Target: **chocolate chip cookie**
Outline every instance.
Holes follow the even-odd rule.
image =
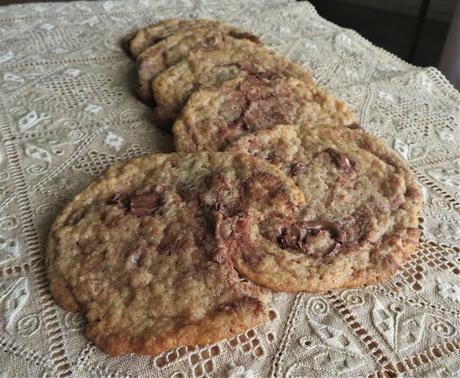
[[[316,87],[308,84],[301,80],[282,76],[270,72],[263,74],[246,76],[227,81],[218,86],[208,86],[197,91],[192,94],[173,127],[176,149],[185,152],[208,151],[218,151],[223,149],[238,138],[249,133],[262,129],[267,129],[279,124],[297,124],[322,122],[328,124],[347,125],[356,123],[357,119],[344,103]]]
[[[194,19],[190,20],[184,19],[166,19],[135,31],[126,36],[122,42],[124,48],[129,54],[136,58],[147,48],[159,42],[175,33],[196,28],[206,28],[224,31],[233,33],[235,36],[240,35],[244,35],[248,38],[258,42],[258,38],[240,29],[230,26],[218,21],[202,19]]]
[[[57,302],[66,310],[83,312],[87,319],[86,335],[111,356],[130,353],[154,354],[180,346],[210,343],[239,333],[266,320],[265,298],[258,287],[240,279],[231,262],[231,252],[237,243],[234,232],[238,227],[260,221],[274,213],[289,213],[303,202],[303,197],[292,181],[270,164],[245,154],[233,153],[201,153],[197,154],[155,154],[112,166],[101,178],[91,184],[71,201],[56,219],[50,231],[46,262],[51,291]]]
[[[143,51],[138,57],[136,62],[137,70],[137,90],[140,98],[148,104],[152,103],[151,81],[159,74],[171,66],[177,63],[188,55],[191,51],[200,50],[210,51],[220,49],[224,47],[231,47],[236,39],[257,40],[256,37],[248,33],[244,33],[230,29],[223,32],[217,28],[195,28],[188,30],[177,32]]]
[[[289,125],[261,131],[242,137],[227,149],[247,153],[270,162],[292,178],[305,196],[305,208],[293,217],[273,217],[256,225],[241,229],[241,242],[234,257],[237,270],[246,277],[261,285],[280,291],[323,291],[335,288],[353,287],[382,280],[393,274],[416,248],[419,241],[418,215],[422,206],[422,194],[413,175],[405,164],[394,151],[356,126],[344,127],[325,125]]]
[[[313,79],[302,67],[274,52],[249,41],[240,39],[235,41],[227,48],[214,51],[198,51],[190,53],[187,58],[158,75],[152,82],[152,90],[157,107],[154,111],[154,117],[157,125],[168,129],[185,104],[189,96],[203,85],[217,85],[227,80],[240,76],[245,76],[249,74],[258,74],[270,71],[288,77],[294,77],[304,81],[306,85],[315,86]]]

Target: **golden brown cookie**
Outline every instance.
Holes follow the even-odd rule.
[[[242,30],[225,24],[219,21],[200,19],[166,19],[135,31],[127,35],[122,42],[124,48],[129,54],[136,58],[147,48],[159,42],[175,33],[196,28],[206,28],[220,30],[226,32],[231,32],[235,34],[245,35],[256,42],[258,41],[257,37],[251,35]]]
[[[345,104],[315,86],[308,85],[304,81],[294,78],[267,73],[260,75],[250,75],[227,81],[218,86],[207,86],[193,93],[190,97],[173,127],[174,138],[177,151],[187,152],[206,151],[217,151],[222,150],[239,137],[258,130],[270,128],[279,124],[325,123],[329,124],[348,125],[357,122],[357,118]]]
[[[152,82],[152,89],[157,106],[154,110],[154,117],[158,126],[169,128],[185,104],[189,96],[203,85],[218,85],[227,80],[240,76],[270,72],[289,77],[294,77],[304,81],[307,85],[314,86],[313,78],[300,66],[272,51],[246,40],[235,40],[231,47],[213,51],[197,51],[189,54],[187,58],[158,75]]]
[[[50,231],[46,262],[51,291],[58,304],[68,311],[83,312],[87,320],[86,335],[111,356],[130,353],[154,354],[180,346],[210,343],[239,333],[266,320],[264,297],[257,286],[241,281],[230,260],[232,248],[235,244],[233,231],[239,224],[256,222],[274,213],[288,213],[303,201],[303,197],[292,181],[271,165],[245,154],[223,153],[202,153],[198,154],[155,154],[112,166],[103,176],[91,184],[70,202],[56,219]]]
[[[394,151],[361,129],[326,125],[310,126],[289,125],[261,131],[243,137],[229,147],[228,151],[248,153],[270,162],[292,178],[303,193],[306,201],[304,209],[294,217],[272,217],[260,223],[240,229],[241,242],[235,249],[239,251],[234,257],[236,268],[241,274],[259,284],[276,290],[287,291],[323,291],[335,288],[353,287],[382,280],[392,275],[416,248],[419,240],[418,216],[422,206],[422,194],[413,175],[405,164]]]
[[[232,46],[233,42],[238,39],[245,39],[251,41],[257,41],[257,38],[251,34],[238,31],[227,27],[223,29],[216,27],[214,28],[195,28],[177,32],[143,51],[138,57],[136,62],[137,70],[137,91],[141,99],[148,104],[152,103],[151,83],[154,78],[169,67],[177,63],[188,55],[191,51],[200,50],[210,51]]]

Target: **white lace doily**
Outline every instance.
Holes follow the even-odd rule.
[[[83,377],[154,376],[179,377],[352,376],[460,376],[460,117],[460,96],[436,69],[415,67],[372,45],[353,31],[339,27],[319,17],[310,4],[279,0],[268,2],[253,0],[128,0],[22,5],[0,7],[0,343],[0,377],[66,376]],[[53,301],[48,290],[43,262],[48,228],[60,208],[112,162],[151,152],[172,150],[171,137],[154,128],[149,119],[150,109],[137,100],[133,93],[134,64],[119,47],[119,39],[134,28],[168,17],[220,19],[259,34],[265,43],[311,70],[319,84],[345,100],[359,115],[364,128],[393,146],[410,165],[424,189],[426,200],[422,219],[423,241],[419,249],[395,276],[383,284],[354,290],[334,291],[325,294],[273,295],[269,323],[232,339],[206,346],[182,348],[151,357],[127,356],[120,358],[109,358],[84,337],[82,316],[62,311]]]

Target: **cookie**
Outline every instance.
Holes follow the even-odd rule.
[[[405,164],[394,151],[360,129],[325,125],[303,126],[289,125],[259,131],[241,138],[227,149],[233,152],[245,152],[272,163],[293,179],[305,196],[305,208],[293,217],[273,217],[255,226],[248,226],[241,234],[239,253],[234,256],[236,269],[246,277],[261,285],[277,290],[293,292],[303,290],[318,292],[336,288],[353,287],[380,281],[392,275],[416,248],[419,241],[418,215],[422,207],[422,194],[413,175]]]
[[[265,297],[257,286],[241,280],[231,264],[229,248],[234,245],[232,230],[241,223],[257,222],[275,211],[288,213],[303,201],[303,197],[292,181],[271,165],[244,154],[222,153],[176,154],[150,155],[112,166],[101,178],[91,184],[71,201],[56,219],[50,231],[46,262],[51,291],[58,304],[68,311],[78,311],[85,314],[87,321],[86,335],[97,345],[110,355],[120,355],[129,353],[154,354],[181,346],[209,343],[237,334],[266,321]]]
[[[232,42],[236,39],[257,40],[256,37],[248,33],[243,33],[227,27],[224,32],[217,27],[215,28],[195,28],[177,32],[158,43],[148,48],[139,55],[136,62],[137,70],[137,91],[141,99],[148,104],[152,103],[151,81],[159,74],[171,66],[177,63],[188,55],[192,51],[200,49],[209,51],[232,46]]]
[[[170,36],[174,33],[196,28],[206,28],[220,30],[226,32],[232,32],[235,36],[240,35],[245,35],[256,42],[259,40],[254,36],[240,29],[230,26],[218,21],[202,19],[194,19],[190,20],[184,19],[166,19],[135,31],[129,34],[123,39],[122,44],[126,51],[136,59],[144,50]]]
[[[310,75],[300,66],[272,51],[245,40],[235,40],[231,47],[214,51],[197,51],[189,54],[187,58],[158,75],[152,82],[152,90],[157,107],[154,111],[154,117],[156,124],[165,128],[169,128],[191,94],[203,85],[216,85],[233,78],[250,74],[263,73],[269,71],[286,76],[299,78],[312,87],[314,83]]]
[[[219,86],[202,88],[191,95],[173,127],[174,138],[177,151],[189,152],[204,151],[217,151],[222,150],[239,137],[258,130],[270,128],[279,124],[328,123],[326,124],[349,125],[357,122],[356,116],[351,112],[345,104],[315,86],[308,85],[304,81],[294,78],[288,78],[274,74],[265,74],[261,75],[249,75],[224,82]]]

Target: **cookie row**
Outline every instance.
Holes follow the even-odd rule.
[[[298,65],[262,46],[258,38],[249,33],[215,21],[174,19],[160,22],[137,31],[125,39],[124,46],[137,61],[139,97],[155,107],[155,123],[164,128],[172,128],[178,153],[152,155],[114,166],[73,200],[55,220],[49,238],[47,265],[52,292],[58,303],[68,310],[84,312],[88,320],[87,335],[111,355],[130,353],[153,354],[179,346],[213,342],[239,333],[267,320],[266,296],[258,285],[277,291],[322,291],[377,282],[391,275],[417,246],[419,234],[417,217],[422,205],[422,195],[410,170],[392,150],[360,128],[354,114],[340,101],[316,86],[310,75]]]

